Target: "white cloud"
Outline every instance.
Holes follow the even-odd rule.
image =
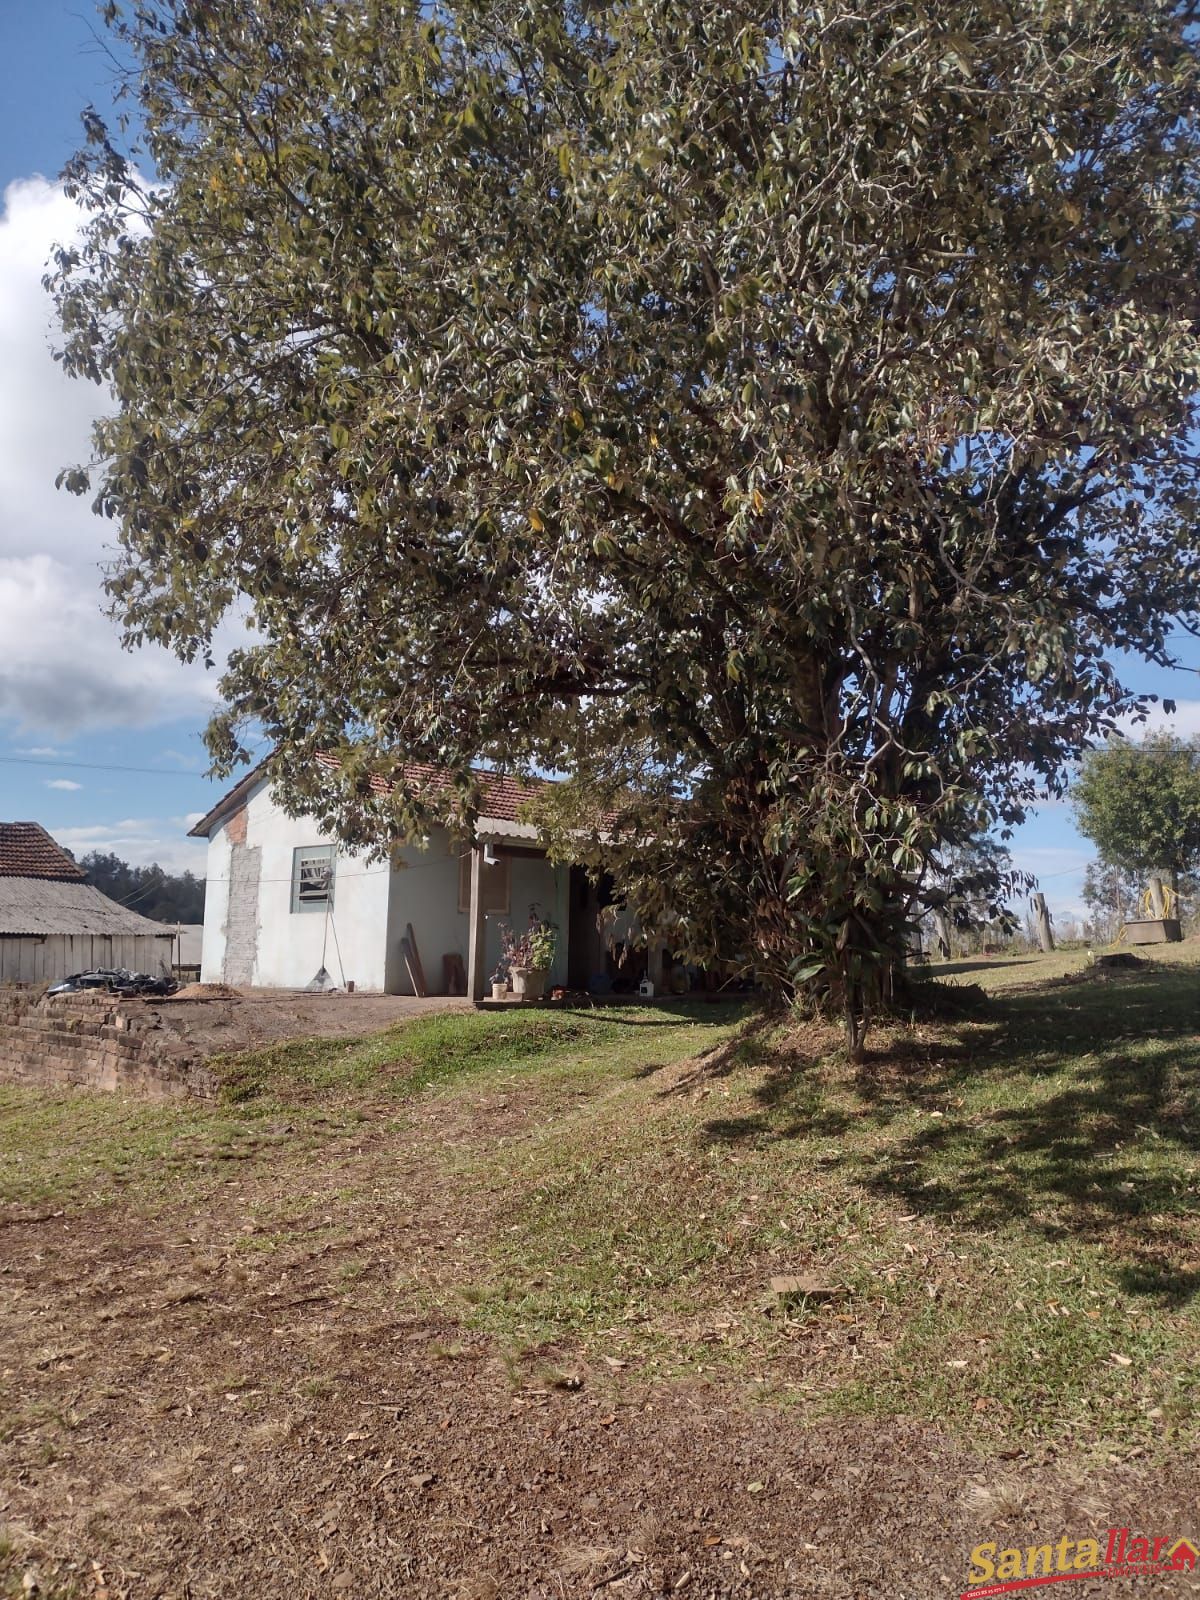
[[[207,712],[216,696],[213,676],[182,664],[161,649],[122,652],[115,629],[100,611],[98,580],[46,555],[0,557],[0,635],[5,641],[0,657],[0,717],[9,717],[24,725],[74,731],[83,726],[138,726]]]
[[[13,753],[18,756],[24,757],[47,758],[64,758],[68,752],[52,747],[43,747],[19,748],[15,749]]]
[[[181,717],[206,715],[215,696],[214,674],[181,663],[156,646],[129,653],[121,650],[116,628],[104,612],[100,565],[112,556],[104,545],[110,526],[91,513],[87,502],[55,489],[54,479],[62,467],[89,457],[91,424],[105,406],[105,391],[64,375],[50,356],[52,305],[40,282],[55,244],[69,241],[78,228],[79,213],[55,185],[37,177],[7,186],[0,216],[0,537],[0,719],[65,735],[83,727],[148,725]]]
[[[1072,920],[1081,923],[1091,920],[1092,912],[1082,901],[1075,900],[1051,907],[1055,921]]]
[[[207,841],[186,839],[181,817],[167,818],[127,818],[115,823],[53,829],[54,838],[78,859],[92,851],[115,854],[131,865],[144,866],[156,862],[170,872],[191,871],[201,877],[206,871]]]
[[[77,791],[81,790],[83,786],[77,782],[67,779],[45,780],[45,786],[53,790],[70,791]]]
[[[1146,723],[1135,723],[1129,718],[1120,719],[1120,730],[1130,739],[1140,740],[1150,732],[1160,733],[1165,731],[1184,738],[1189,738],[1200,733],[1200,699],[1177,699],[1175,713],[1168,714],[1159,707],[1152,710]]]

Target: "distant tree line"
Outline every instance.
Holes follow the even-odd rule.
[[[197,924],[203,921],[205,882],[189,871],[174,875],[156,863],[145,866],[132,866],[110,852],[93,851],[82,857],[79,864],[87,872],[88,882],[112,899],[151,919],[173,923]]]
[[[1200,738],[1187,739],[1160,731],[1137,741],[1114,739],[1085,758],[1073,791],[1076,819],[1080,830],[1096,844],[1100,858],[1088,866],[1082,897],[1091,914],[1091,936],[1103,939],[1114,938],[1125,920],[1149,913],[1143,899],[1150,877],[1155,874],[1175,892],[1175,913],[1187,927],[1194,924],[1200,909]]]

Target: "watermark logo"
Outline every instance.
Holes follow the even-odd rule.
[[[1001,1547],[995,1542],[981,1543],[971,1550],[967,1583],[960,1600],[972,1600],[1086,1578],[1125,1577],[1195,1571],[1200,1565],[1200,1542],[1177,1534],[1156,1537],[1134,1536],[1129,1528],[1109,1528],[1104,1539],[1066,1537],[1050,1543],[1017,1547]]]

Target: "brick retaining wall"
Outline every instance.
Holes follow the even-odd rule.
[[[217,1082],[201,1055],[190,1052],[160,1028],[155,1013],[138,1000],[125,1001],[97,991],[49,999],[30,990],[0,987],[0,1081],[40,1087],[78,1086],[105,1091],[120,1091],[153,1098],[188,1097],[213,1098]]]

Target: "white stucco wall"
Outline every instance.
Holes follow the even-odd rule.
[[[204,913],[201,958],[201,981],[214,983],[222,980],[225,946],[225,924],[228,904],[229,842],[226,830],[222,825],[210,835],[207,848]]]
[[[238,955],[238,972],[230,970],[235,954],[230,941],[230,887],[237,847],[258,852],[257,920],[248,980],[255,987],[302,988],[312,980],[323,963],[336,984],[351,980],[362,990],[383,990],[390,869],[386,864],[370,863],[348,851],[336,851],[333,902],[330,918],[321,910],[292,911],[293,856],[296,849],[330,842],[311,820],[290,818],[275,805],[265,783],[252,793],[243,811],[221,824],[209,841],[201,981],[247,981]],[[237,839],[244,825],[244,840]]]
[[[294,849],[333,842],[309,820],[289,818],[275,806],[265,783],[252,793],[244,810],[220,824],[209,840],[201,978],[204,982],[244,981],[245,949],[234,950],[228,939],[233,838],[241,839],[245,850],[258,852],[257,926],[250,983],[262,987],[301,988],[314,977],[323,960],[335,983],[351,979],[359,990],[413,993],[400,944],[409,923],[413,928],[430,994],[445,993],[442,957],[456,952],[467,967],[468,915],[459,911],[459,863],[446,832],[438,829],[424,846],[405,846],[395,870],[339,849],[335,861],[333,908],[327,939],[323,913],[291,911]],[[524,928],[532,901],[561,930],[551,982],[566,982],[569,911],[569,868],[534,859],[512,858],[510,915],[487,918],[486,947],[488,976],[499,960],[502,921]]]

